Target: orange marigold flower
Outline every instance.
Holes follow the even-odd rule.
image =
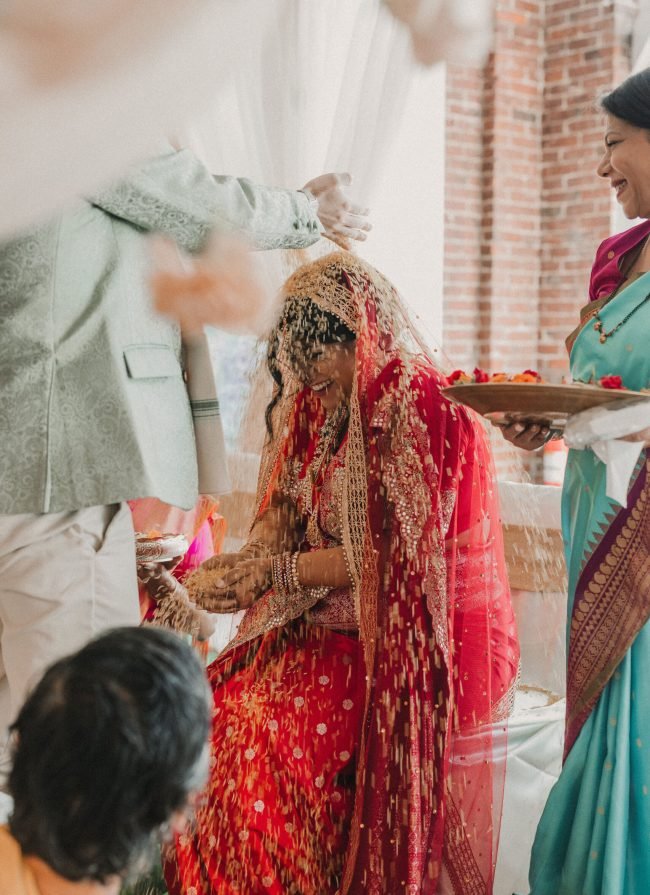
[[[512,382],[523,383],[535,383],[540,382],[538,378],[530,373],[525,372],[523,373],[515,374],[511,380]]]

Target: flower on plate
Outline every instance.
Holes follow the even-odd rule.
[[[455,370],[448,376],[448,380],[450,384],[463,384],[472,382],[472,378],[466,373],[462,370]]]
[[[620,390],[625,389],[621,376],[617,375],[610,375],[612,374],[601,377],[598,383],[602,388]]]
[[[475,367],[473,373],[473,381],[477,383],[483,383],[488,382],[490,378],[486,372],[480,368]]]
[[[507,382],[509,379],[508,375],[504,372],[498,372],[492,374],[489,378],[489,382],[496,383]]]
[[[543,381],[541,376],[535,371],[531,370],[527,370],[523,372],[514,375],[511,380],[512,382],[527,383],[539,383]]]

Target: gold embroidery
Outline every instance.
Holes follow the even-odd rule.
[[[650,460],[646,460],[646,481],[619,534],[578,600],[571,620],[567,694],[567,749],[571,745],[598,697],[650,613],[650,601],[645,595],[650,594]]]
[[[487,885],[481,874],[472,850],[461,815],[450,793],[446,793],[445,801],[446,819],[445,824],[444,847],[444,863],[449,875],[455,895],[487,895]]]
[[[315,588],[305,588],[291,594],[289,599],[278,597],[272,589],[267,592],[248,609],[242,620],[236,635],[225,649],[230,649],[259,636],[277,627],[281,627],[300,616],[326,596],[329,591],[328,587],[317,587]]]
[[[508,689],[498,701],[493,705],[491,717],[492,723],[496,723],[507,719],[514,711],[516,692],[519,685],[521,674],[521,660],[518,665],[516,675]]]

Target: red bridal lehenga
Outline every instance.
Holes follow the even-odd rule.
[[[356,335],[356,369],[350,406],[326,417],[315,393],[289,381],[274,413],[274,438],[262,458],[256,518],[289,503],[306,538],[301,550],[343,546],[353,585],[348,590],[304,589],[287,605],[270,590],[247,611],[233,644],[208,668],[214,695],[213,755],[209,785],[191,831],[179,837],[166,858],[166,877],[171,895],[332,895],[336,893],[485,895],[491,893],[502,802],[506,721],[514,698],[519,652],[506,575],[491,457],[482,424],[440,394],[446,382],[423,349],[392,286],[370,266],[347,253],[336,253],[299,269],[284,286],[284,304],[310,301],[340,318]],[[282,354],[282,329],[275,333]]]

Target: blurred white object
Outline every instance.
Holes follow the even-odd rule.
[[[514,712],[508,722],[506,778],[500,840],[493,891],[495,895],[529,892],[527,879],[531,848],[538,823],[549,793],[561,770],[565,715],[565,655],[566,593],[513,590],[512,597],[521,648],[521,682],[516,695]],[[561,529],[561,495],[558,487],[500,481],[499,486],[502,522],[507,526],[528,528],[531,534],[530,551],[536,550],[536,534]]]
[[[0,825],[6,825],[13,810],[13,800],[9,795],[2,791],[0,791]]]
[[[410,31],[415,57],[427,66],[447,59],[465,65],[483,65],[493,41],[493,0],[384,0],[394,15],[406,24]]]
[[[645,441],[624,441],[619,439],[640,432],[650,426],[650,400],[641,400],[637,403],[618,408],[598,407],[588,409],[569,418],[564,433],[564,441],[570,448],[579,449],[591,448],[596,455],[606,466],[606,496],[623,506],[627,506],[627,496],[630,480],[642,451],[645,446]]]
[[[562,486],[564,478],[568,454],[568,450],[563,439],[552,439],[544,445],[542,457],[543,479],[543,485]]]
[[[631,442],[616,440],[594,442],[590,447],[599,459],[606,465],[606,496],[626,508],[628,500],[627,496],[631,478],[641,453],[644,448],[643,442]]]
[[[537,687],[522,687],[516,695],[514,712],[508,723],[506,777],[503,810],[494,886],[494,895],[509,895],[528,892],[528,870],[531,850],[537,826],[550,791],[561,771],[566,700]]]
[[[271,9],[253,0],[122,0],[9,0],[0,11],[0,117],[3,126],[0,141],[0,234],[12,233],[58,210],[73,197],[115,178],[131,162],[151,154],[160,135],[174,130],[209,104],[235,67],[252,25],[264,31]]]
[[[213,325],[230,332],[263,332],[269,321],[267,315],[271,313],[271,295],[262,278],[256,253],[251,252],[241,237],[228,233],[214,232],[202,253],[192,256],[182,254],[171,240],[157,235],[150,237],[150,247],[153,266],[150,282],[155,307],[160,312],[176,320],[185,334],[201,331],[203,325]]]

